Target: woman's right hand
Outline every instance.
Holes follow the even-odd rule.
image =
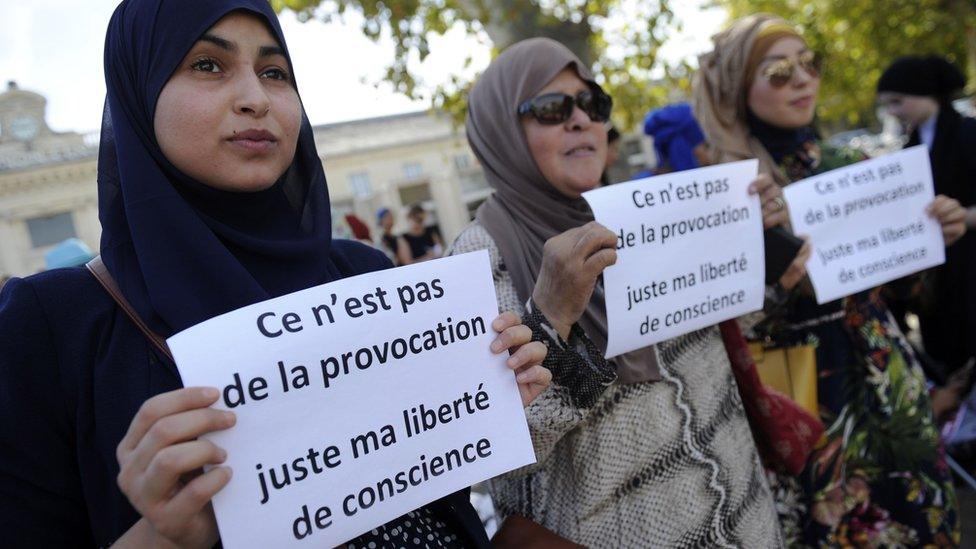
[[[791,290],[805,277],[807,272],[805,265],[812,253],[812,247],[808,237],[802,237],[805,242],[790,265],[778,281],[781,287],[787,291]]]
[[[612,231],[594,221],[582,226],[568,230],[547,240],[544,246],[542,264],[532,295],[532,301],[564,339],[568,339],[571,327],[581,316],[592,295],[597,279],[606,267],[614,264],[617,259],[616,247],[617,237]]]
[[[218,529],[210,502],[212,497],[230,481],[231,473],[228,467],[215,467],[203,474],[203,465],[218,465],[226,459],[226,452],[209,441],[197,438],[204,434],[226,429],[234,425],[236,419],[232,412],[209,408],[220,396],[216,388],[192,387],[160,394],[146,401],[133,419],[125,436],[116,450],[119,465],[118,486],[152,529],[155,538],[182,547],[211,547],[219,541]]]

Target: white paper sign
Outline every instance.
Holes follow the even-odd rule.
[[[940,224],[923,211],[933,201],[934,193],[928,151],[923,145],[911,148],[815,176],[789,185],[784,189],[794,233],[811,237],[813,252],[806,266],[819,303],[829,302],[942,263],[946,259]]]
[[[223,546],[233,549],[247,547],[332,547],[454,491],[535,461],[534,454],[514,375],[503,363],[509,354],[493,355],[488,347],[496,335],[491,326],[498,309],[486,250],[340,280],[233,311],[185,330],[168,340],[186,386],[215,386],[223,393],[215,408],[232,410],[238,416],[235,427],[206,437],[227,451],[234,478],[213,500]]]
[[[749,195],[747,188],[757,175],[758,161],[749,160],[647,178],[597,189],[583,194],[599,222],[618,235],[618,262],[604,271],[604,280],[608,321],[608,358],[678,336],[761,308],[764,297],[764,255],[761,207],[758,197]]]

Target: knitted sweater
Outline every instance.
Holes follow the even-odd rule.
[[[774,507],[718,329],[714,326],[657,345],[663,381],[621,385],[614,382],[615,371],[576,325],[567,343],[550,328],[541,330],[550,350],[545,364],[553,373],[553,384],[526,411],[538,463],[493,479],[489,486],[501,517],[515,514],[525,516],[567,538],[590,547],[779,547],[783,545]],[[474,221],[458,237],[449,253],[454,254],[489,249],[500,310],[542,316],[520,301],[494,241],[482,225]]]

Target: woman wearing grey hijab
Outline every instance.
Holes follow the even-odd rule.
[[[577,543],[599,547],[662,547],[666,546],[773,547],[782,545],[773,505],[718,328],[711,327],[608,361],[602,358],[608,332],[600,273],[616,261],[616,236],[596,221],[580,194],[598,186],[605,159],[610,101],[580,61],[567,48],[549,39],[530,39],[512,46],[492,62],[470,93],[466,129],[468,140],[495,191],[453,245],[451,254],[486,249],[490,252],[500,308],[521,312],[524,322],[550,349],[546,364],[553,374],[552,386],[526,410],[538,462],[491,481],[492,494],[501,516],[524,516]]]

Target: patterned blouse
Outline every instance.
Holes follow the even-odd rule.
[[[615,371],[577,325],[566,342],[549,329],[549,353],[544,364],[553,372],[553,384],[525,410],[538,462],[492,480],[489,486],[500,516],[523,515],[564,537],[588,547],[781,547],[783,543],[770,494],[718,329],[714,326],[657,345],[663,381],[621,385],[615,382]],[[520,300],[494,241],[483,226],[475,221],[460,234],[449,253],[489,250],[500,310],[512,310],[528,318],[536,314],[531,305]]]

